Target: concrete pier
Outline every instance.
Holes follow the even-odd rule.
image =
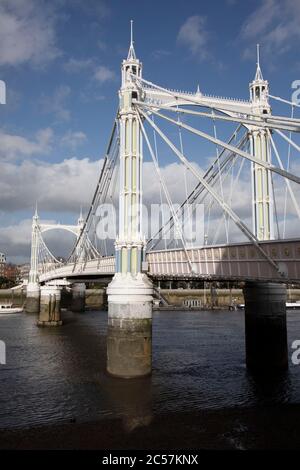
[[[60,304],[61,298],[61,289],[57,286],[46,286],[41,286],[40,307],[39,318],[38,323],[37,321],[38,326],[58,326],[62,325]]]
[[[86,287],[84,283],[77,283],[73,285],[72,286],[72,294],[71,307],[71,311],[76,312],[83,312],[85,309],[85,307]]]
[[[246,361],[249,368],[255,371],[271,372],[280,369],[286,369],[288,365],[287,331],[286,322],[286,286],[281,284],[258,282],[247,282],[244,289],[245,305],[245,323],[246,345]]]
[[[37,283],[29,283],[27,286],[26,294],[25,311],[28,313],[38,314],[40,310],[40,285]]]
[[[146,275],[140,273],[133,277],[130,273],[123,275],[119,273],[114,278],[107,290],[108,296],[108,325],[107,348],[107,371],[112,375],[124,378],[133,378],[150,375],[152,366],[152,284]]]

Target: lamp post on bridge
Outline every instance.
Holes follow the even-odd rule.
[[[116,257],[116,273],[107,290],[108,298],[108,333],[107,356],[107,369],[110,374],[121,377],[128,378],[147,375],[151,372],[152,338],[152,313],[153,289],[152,284],[146,274],[142,273],[142,265],[144,256],[145,238],[142,231],[142,136],[137,113],[132,101],[135,99],[142,100],[143,98],[133,78],[134,74],[138,79],[142,74],[142,64],[136,57],[133,43],[132,26],[131,21],[131,40],[127,59],[122,61],[122,84],[119,93],[120,104],[119,111],[120,141],[120,182],[119,205],[119,223],[118,236],[115,243]]]

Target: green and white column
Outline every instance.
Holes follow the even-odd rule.
[[[130,378],[148,375],[151,371],[152,343],[152,311],[153,291],[152,284],[146,274],[142,273],[142,267],[145,239],[142,228],[142,137],[137,114],[134,106],[133,99],[142,99],[133,76],[140,77],[142,72],[142,65],[136,57],[132,37],[127,59],[122,62],[122,85],[119,93],[120,101],[119,119],[120,131],[120,183],[119,206],[119,222],[118,235],[115,246],[116,252],[116,273],[107,290],[108,298],[107,370],[111,374],[119,377]]]

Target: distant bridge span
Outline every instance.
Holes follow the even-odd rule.
[[[198,279],[256,281],[299,282],[300,274],[300,239],[259,242],[268,256],[278,265],[280,272],[276,270],[252,243],[240,243],[225,245],[207,246],[200,248],[162,250],[149,252],[146,256],[149,276],[155,279]],[[115,272],[115,256],[110,256],[84,262],[78,262],[74,264],[67,264],[40,275],[40,282],[44,283],[52,280],[66,278],[71,280],[81,278],[90,279],[113,276]]]

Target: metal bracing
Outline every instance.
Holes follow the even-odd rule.
[[[287,142],[299,152],[300,152],[300,146],[297,145],[292,139],[288,137],[283,133],[277,129],[275,129],[275,132],[283,138]]]
[[[174,221],[176,229],[179,233],[182,243],[184,251],[192,272],[193,270],[193,265],[186,247],[186,243],[184,237],[181,226],[176,213],[174,209],[172,201],[168,190],[164,180],[161,173],[159,166],[151,145],[139,114],[138,113],[138,118],[142,132],[148,147],[150,154],[152,158],[155,169],[162,187]]]
[[[253,119],[242,118],[237,116],[226,116],[219,114],[214,113],[214,114],[186,109],[181,107],[180,108],[176,107],[161,105],[156,105],[150,104],[136,100],[135,103],[140,106],[155,110],[160,109],[165,110],[179,114],[184,114],[197,116],[207,118],[219,120],[227,122],[234,122],[242,124],[247,128],[258,127],[262,129],[276,129],[289,131],[296,132],[300,132],[300,121],[294,124],[282,123],[274,124],[265,119],[260,116],[252,115]],[[218,111],[218,109],[211,107],[212,111]]]
[[[295,125],[300,126],[300,119],[291,119],[287,117],[268,114],[257,114],[252,111],[252,104],[250,101],[234,100],[199,94],[185,93],[181,93],[174,90],[170,90],[148,81],[143,78],[140,78],[136,81],[149,85],[155,89],[164,93],[168,96],[174,98],[174,101],[167,103],[167,108],[171,110],[170,108],[175,108],[182,104],[199,106],[216,110],[224,113],[230,116],[240,117],[247,116],[247,119],[252,118],[257,121],[251,125],[259,124],[258,127],[260,127],[260,123],[276,122],[284,124],[286,122],[292,121]],[[158,99],[152,103],[145,100],[143,101],[143,105],[151,105],[159,109],[165,104]],[[236,106],[230,106],[230,110],[225,106],[227,103],[234,104]],[[147,88],[144,88],[142,84],[140,85],[147,95]],[[281,100],[289,104],[294,104],[288,101]],[[240,105],[243,109],[239,109]],[[267,96],[275,98],[270,95]]]
[[[68,263],[71,261],[75,263],[85,257],[89,250],[84,250],[93,246],[90,241],[88,235],[91,226],[95,217],[96,211],[100,202],[104,200],[106,196],[119,152],[119,142],[117,120],[115,119],[103,163],[98,181],[91,204],[82,228],[82,231],[69,257]],[[98,257],[102,256],[94,246],[95,253]],[[86,246],[88,243],[89,247]]]
[[[196,129],[186,124],[181,121],[179,122],[168,117],[158,112],[151,110],[156,115],[193,133],[213,143],[229,150],[256,164],[293,181],[299,184],[300,182],[300,177],[297,176],[290,173],[262,160],[258,159],[254,157],[250,154],[238,149],[231,145],[219,139],[217,139],[202,131]],[[284,138],[288,139],[285,135]]]
[[[205,189],[199,180],[193,189],[179,207],[176,212],[177,213],[183,210],[184,206],[188,203],[193,205],[198,199],[201,194]],[[222,149],[221,153],[219,155],[205,172],[203,178],[207,179],[208,183],[213,183],[219,170],[215,170],[219,157],[220,160],[227,151],[226,149]],[[161,227],[153,237],[148,240],[148,249],[149,251],[155,248],[158,243],[158,240],[151,245],[150,245],[154,240],[158,238],[163,231],[165,227]],[[231,164],[232,161],[235,156],[231,151],[230,154],[225,156],[224,160],[221,164],[221,171],[225,170],[227,166]],[[241,128],[240,124],[233,133],[230,138],[228,142],[231,143],[235,139],[237,134]],[[245,134],[240,140],[237,145],[239,148],[242,147],[247,139]],[[170,230],[173,226],[173,218],[171,217],[164,225],[168,227],[170,223]]]
[[[290,196],[295,208],[297,214],[300,220],[300,209],[296,198],[293,190],[289,181],[290,180],[285,179],[286,185],[289,192]],[[282,168],[283,168],[283,166],[281,158],[280,158],[278,150],[276,146],[273,138],[270,132],[269,134],[270,140],[276,157],[278,161],[279,166]]]
[[[205,188],[222,208],[235,223],[239,227],[242,232],[257,248],[261,253],[266,260],[278,271],[279,269],[277,265],[268,255],[259,244],[259,240],[257,238],[248,228],[235,213],[219,196],[210,185],[205,180],[202,176],[189,162],[186,158],[174,145],[166,136],[157,126],[157,125],[150,120],[146,113],[144,113],[140,108],[140,112],[147,121],[156,131],[167,144],[184,165],[186,165],[194,175],[202,184]]]

